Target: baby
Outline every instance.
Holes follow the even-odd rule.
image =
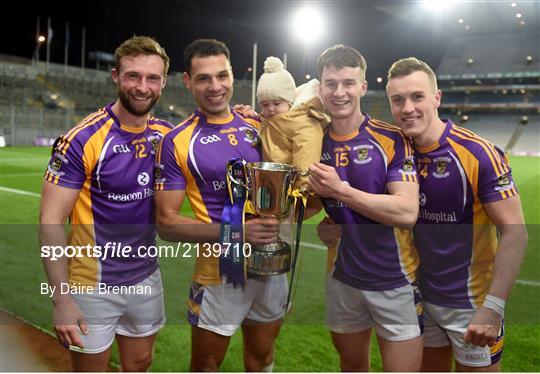
[[[310,165],[320,160],[322,146],[323,130],[329,124],[329,119],[323,112],[324,107],[317,93],[319,83],[317,79],[312,80],[297,88],[294,80],[290,73],[285,69],[281,60],[275,57],[268,57],[264,64],[264,73],[259,80],[256,94],[263,118],[260,133],[262,143],[263,161],[277,162],[290,164],[302,171],[306,171]],[[295,183],[295,188],[307,189],[307,177],[299,177]]]

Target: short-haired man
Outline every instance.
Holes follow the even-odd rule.
[[[367,90],[367,83],[365,79],[366,63],[362,55],[351,47],[337,45],[324,51],[318,60],[320,83],[320,95],[331,118],[330,130],[324,135],[321,162],[310,167],[309,185],[321,198],[327,214],[343,229],[333,268],[327,279],[326,290],[327,321],[334,344],[340,356],[342,371],[369,371],[371,328],[375,326],[383,361],[383,369],[387,371],[416,371],[420,369],[422,349],[421,316],[417,312],[418,299],[413,284],[418,260],[408,232],[399,228],[410,228],[415,223],[418,213],[418,187],[410,142],[400,130],[361,112],[360,102]]]
[[[239,157],[249,162],[261,161],[261,152],[256,137],[259,121],[243,118],[231,111],[229,104],[233,93],[233,75],[229,57],[229,51],[225,44],[213,39],[199,39],[190,44],[184,51],[185,72],[183,78],[185,86],[191,91],[198,106],[194,113],[165,137],[159,153],[158,162],[160,177],[156,179],[156,201],[158,232],[164,240],[211,244],[219,242],[221,221],[225,203],[229,196],[226,183],[226,164],[230,159]],[[241,325],[244,339],[244,364],[247,371],[271,371],[273,366],[274,342],[278,334],[284,314],[287,292],[286,275],[268,277],[248,278],[245,287],[235,287],[221,276],[219,259],[216,255],[207,256],[193,253],[197,256],[190,293],[188,320],[192,326],[192,347],[190,371],[217,371],[224,358],[231,337]],[[279,220],[255,218],[245,224],[245,237],[247,242],[253,244],[269,244],[276,240],[279,229]],[[186,194],[196,215],[196,219],[183,216],[179,212]]]
[[[149,112],[159,99],[166,80],[169,60],[163,48],[153,39],[139,36],[130,38],[120,45],[115,52],[116,66],[112,71],[112,78],[118,89],[118,100],[88,116],[55,143],[43,186],[40,213],[41,245],[78,246],[100,248],[103,253],[82,251],[83,255],[72,258],[44,259],[48,280],[53,292],[55,330],[60,342],[71,349],[74,371],[107,371],[111,347],[116,336],[123,371],[145,371],[151,363],[154,340],[165,320],[162,284],[157,259],[138,254],[137,247],[155,245],[153,186],[153,173],[157,146],[165,133],[172,129],[173,125],[150,116]],[[130,254],[121,258],[112,248],[131,246]],[[107,292],[112,288],[122,290],[144,289],[144,294]],[[69,216],[71,226],[68,240],[64,234],[64,223]],[[73,286],[77,294],[65,293],[67,286]]]
[[[453,353],[458,371],[500,371],[500,360],[503,348],[504,321],[503,316],[505,301],[517,276],[525,252],[527,237],[519,196],[513,181],[507,157],[497,147],[468,130],[455,125],[449,120],[441,120],[437,114],[442,94],[437,87],[436,77],[432,69],[424,62],[412,57],[396,61],[388,71],[387,91],[394,119],[406,135],[412,138],[419,172],[420,194],[420,214],[414,230],[414,240],[420,255],[420,288],[424,300],[425,342],[423,371],[451,371]]]

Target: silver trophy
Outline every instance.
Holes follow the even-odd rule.
[[[248,190],[248,203],[255,214],[262,217],[271,217],[279,219],[288,215],[293,201],[291,194],[293,185],[297,177],[303,174],[296,167],[287,164],[270,162],[252,162],[245,165],[247,184],[235,179],[229,169],[227,171],[232,182],[238,186],[242,186]],[[274,243],[252,247],[251,256],[246,258],[248,273],[262,275],[276,275],[289,272],[291,268],[291,246],[279,238]]]

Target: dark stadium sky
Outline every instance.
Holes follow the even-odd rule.
[[[376,76],[383,75],[390,64],[397,58],[416,55],[437,67],[446,49],[448,34],[444,29],[427,26],[425,22],[416,20],[412,22],[378,11],[375,5],[394,3],[390,1],[317,1],[311,3],[321,10],[326,20],[326,30],[321,39],[306,47],[296,40],[289,29],[291,14],[305,2],[280,0],[271,1],[225,0],[217,1],[151,0],[87,1],[44,1],[30,5],[22,0],[4,17],[13,19],[9,26],[5,21],[1,24],[3,39],[0,48],[0,53],[17,55],[31,59],[35,46],[36,18],[40,16],[42,33],[47,34],[47,18],[51,15],[54,34],[51,46],[51,58],[53,62],[63,63],[64,58],[65,22],[70,22],[70,43],[69,64],[80,65],[81,43],[81,26],[86,25],[86,50],[112,52],[119,43],[133,34],[155,36],[166,49],[171,59],[171,68],[175,71],[183,71],[182,50],[193,39],[201,37],[213,37],[225,41],[231,50],[233,68],[237,78],[245,77],[247,68],[251,66],[253,42],[257,41],[259,50],[258,57],[259,75],[264,58],[270,55],[281,57],[287,52],[289,69],[300,83],[306,73],[316,74],[315,59],[324,48],[340,42],[350,45],[360,50],[368,60],[368,82],[374,88]],[[400,1],[403,7],[412,9],[417,3]],[[87,56],[87,67],[96,66]],[[41,59],[45,59],[45,47],[41,48]]]

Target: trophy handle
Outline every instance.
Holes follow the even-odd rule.
[[[295,179],[299,177],[304,177],[312,175],[309,169],[310,168],[305,169],[301,169],[297,168],[296,169]],[[299,193],[305,196],[313,196],[314,194],[307,185],[303,185],[299,190]]]
[[[298,173],[301,177],[309,176],[311,173],[309,169],[297,169]]]
[[[235,184],[241,186],[245,188],[249,191],[250,189],[248,185],[243,181],[238,180],[237,178],[233,176],[233,172],[232,171],[234,166],[239,162],[244,170],[246,169],[246,161],[242,159],[236,159],[229,162],[228,161],[226,168],[227,174],[230,180]]]

